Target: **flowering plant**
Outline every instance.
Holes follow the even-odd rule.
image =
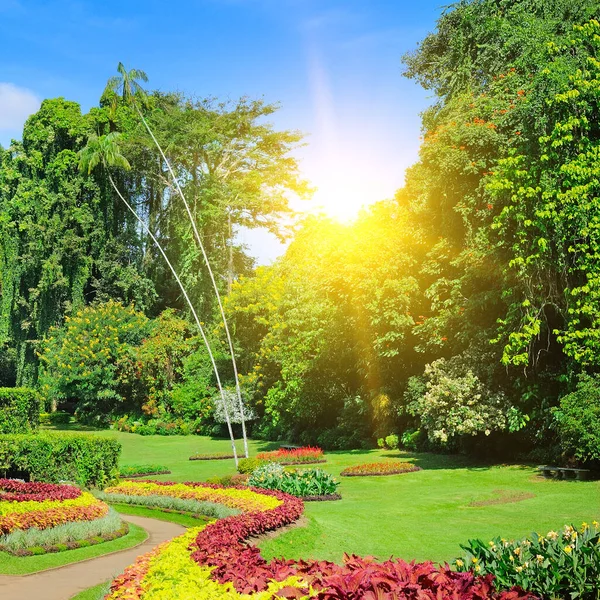
[[[286,465],[306,464],[310,464],[326,462],[322,448],[308,446],[294,449],[281,449],[274,451],[258,453],[256,457],[260,460],[271,461]]]
[[[598,583],[600,579],[600,526],[597,521],[590,526],[585,522],[579,530],[571,526],[565,526],[561,532],[551,531],[545,535],[533,534],[531,538],[514,541],[496,538],[487,543],[480,540],[470,540],[467,545],[460,546],[467,552],[463,557],[455,560],[455,567],[462,572],[469,570],[477,574],[491,574],[495,576],[496,585],[501,589],[517,586],[543,596],[551,598],[569,598],[583,600],[596,600],[598,596]]]
[[[345,476],[370,476],[391,475],[417,471],[421,470],[421,468],[411,463],[396,461],[381,462],[360,464],[350,466],[341,471],[340,475]]]

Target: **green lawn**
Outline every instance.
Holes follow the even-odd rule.
[[[102,600],[109,591],[110,586],[112,582],[106,582],[87,589],[74,596],[73,596],[71,600]]]
[[[459,544],[473,537],[488,539],[497,535],[508,538],[524,536],[534,531],[556,530],[566,523],[580,524],[584,521],[600,520],[600,482],[554,481],[540,478],[533,467],[479,465],[460,457],[373,450],[327,453],[328,462],[320,466],[336,475],[349,464],[401,457],[423,467],[422,471],[393,476],[340,478],[343,501],[306,504],[307,527],[294,529],[261,545],[265,557],[281,555],[291,558],[309,557],[339,561],[344,552],[376,556],[382,560],[392,555],[407,559],[443,561],[452,559],[459,551]],[[157,463],[167,465],[173,474],[153,478],[160,480],[204,480],[208,477],[234,472],[233,461],[187,461],[193,453],[226,451],[230,446],[228,441],[193,436],[151,437],[102,430],[99,435],[115,437],[123,443],[122,464]],[[482,506],[470,506],[471,502],[493,499],[499,490],[508,493],[525,492],[536,496],[519,502]],[[278,445],[252,441],[251,453]]]
[[[213,519],[206,517],[197,518],[190,515],[164,511],[146,507],[118,503],[111,506],[121,514],[145,517],[176,523],[185,527],[199,527],[207,524],[213,521]]]
[[[62,566],[114,552],[127,549],[137,545],[147,539],[147,534],[145,530],[131,523],[129,534],[118,539],[92,546],[56,553],[51,553],[39,556],[17,557],[0,551],[0,575],[24,575]]]

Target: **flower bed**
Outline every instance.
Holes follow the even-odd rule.
[[[230,453],[212,453],[210,454],[196,454],[189,457],[189,461],[200,460],[220,460],[233,459],[234,455]]]
[[[332,475],[320,469],[285,470],[282,464],[276,463],[266,463],[255,470],[248,480],[248,485],[261,488],[281,491],[301,498],[338,499],[336,491],[339,484]]]
[[[387,462],[369,463],[353,465],[342,470],[340,475],[345,476],[375,476],[392,475],[418,471],[422,469],[421,468],[410,463],[395,461],[389,461]]]
[[[28,556],[36,556],[51,553],[56,553],[90,546],[114,540],[129,534],[129,528],[128,524],[123,522],[120,528],[110,533],[89,537],[80,540],[68,541],[61,543],[49,545],[45,545],[31,546],[27,548],[13,550],[8,546],[0,545],[0,551],[6,552],[15,556],[23,557]]]
[[[276,462],[283,465],[291,465],[314,464],[327,462],[324,456],[323,450],[317,447],[312,447],[308,446],[295,449],[281,449],[274,451],[258,453],[256,458],[260,460],[267,461]]]
[[[268,562],[263,559],[258,548],[246,544],[247,539],[294,522],[302,515],[303,505],[301,499],[276,491],[255,489],[221,488],[204,484],[183,484],[190,494],[200,490],[212,492],[244,492],[249,505],[242,514],[225,518],[199,529],[190,530],[182,536],[160,546],[140,558],[113,582],[107,599],[152,600],[175,597],[181,600],[195,600],[248,598],[247,593],[258,600],[281,598],[305,598],[359,600],[364,598],[437,600],[441,598],[460,600],[532,600],[536,597],[517,589],[501,592],[494,588],[492,575],[482,577],[472,573],[459,573],[446,566],[440,568],[429,562],[419,564],[388,560],[379,564],[372,558],[346,557],[343,565],[322,561],[297,561],[278,559]],[[165,488],[173,488],[176,493],[184,493],[178,484],[165,484]]]
[[[41,502],[47,500],[59,501],[78,498],[81,494],[81,490],[75,486],[43,483],[28,483],[17,480],[5,479],[0,479],[0,502],[21,502],[28,501]]]
[[[160,465],[129,465],[120,467],[120,472],[119,474],[121,478],[135,478],[155,475],[170,474],[171,472],[166,466]]]
[[[109,508],[107,504],[73,486],[67,485],[32,483],[2,479],[0,483],[0,549],[21,556],[60,551],[113,539],[118,536],[118,531],[123,529],[123,523],[116,513],[109,514]]]

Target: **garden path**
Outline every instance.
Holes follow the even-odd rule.
[[[148,538],[141,544],[132,548],[73,564],[25,576],[0,576],[0,599],[5,600],[66,600],[86,589],[112,579],[119,574],[139,556],[149,551],[157,545],[185,532],[185,528],[179,525],[150,518],[126,515],[122,518],[141,527],[148,532]]]

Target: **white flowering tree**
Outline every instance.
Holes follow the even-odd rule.
[[[482,432],[488,435],[493,431],[506,429],[508,425],[507,415],[511,408],[502,392],[490,390],[471,369],[465,369],[464,361],[452,359],[447,361],[442,358],[427,365],[425,369],[426,388],[424,394],[411,402],[408,408],[410,413],[420,418],[422,425],[431,441],[443,445],[456,436],[475,435]]]

